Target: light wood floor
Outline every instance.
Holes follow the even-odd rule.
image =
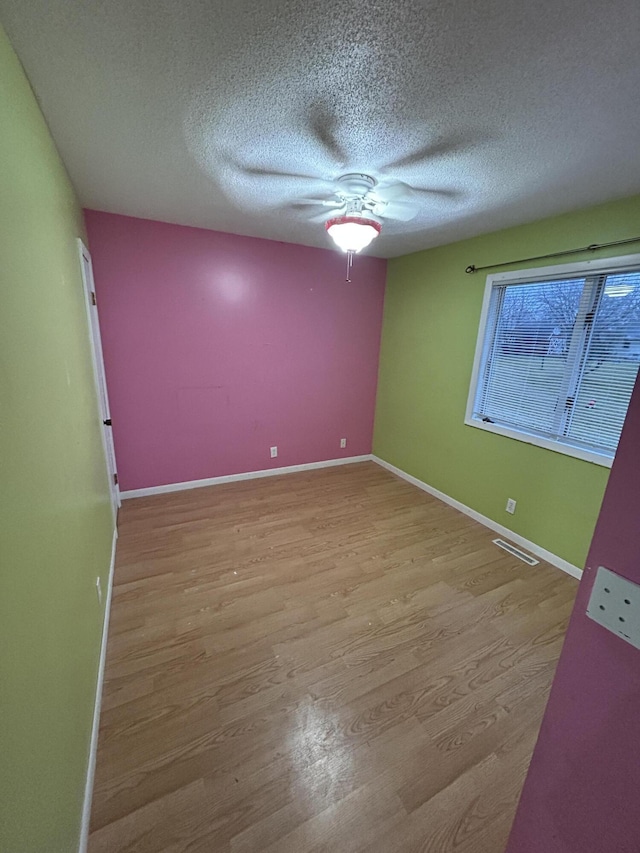
[[[125,502],[122,507],[89,853],[179,853],[300,853],[411,852],[499,853],[503,850],[537,733],[577,585],[573,579],[544,564],[531,568],[492,545],[492,532],[370,462]]]

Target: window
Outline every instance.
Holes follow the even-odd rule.
[[[609,466],[616,450],[640,362],[640,256],[489,276],[465,423]]]

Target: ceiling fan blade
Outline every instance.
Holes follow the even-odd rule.
[[[320,197],[304,197],[296,198],[292,206],[307,206],[312,205],[328,207],[333,207],[340,206],[341,204],[340,200],[336,198],[328,198],[325,196]]]
[[[413,190],[409,185],[401,181],[395,181],[387,183],[381,182],[370,195],[375,204],[373,211],[384,218],[402,221],[408,221],[412,219],[418,214],[420,206],[414,195]]]
[[[417,216],[419,212],[419,206],[416,202],[406,198],[395,198],[397,199],[386,201],[382,201],[379,210],[379,215],[384,219],[392,219],[403,222],[409,221]]]
[[[290,181],[298,179],[307,181],[314,181],[319,180],[317,177],[301,173],[295,173],[276,170],[253,166],[246,166],[236,162],[236,168],[243,174],[250,177],[277,179]]]
[[[438,199],[443,202],[454,201],[462,196],[461,191],[450,189],[412,187],[412,191],[416,196],[423,195],[427,195],[431,197],[432,201]]]
[[[337,207],[332,210],[324,209],[320,212],[313,215],[309,217],[307,221],[314,223],[325,223],[326,221],[334,216],[339,215],[344,208],[342,207]]]
[[[415,188],[402,181],[395,181],[388,184],[381,183],[376,189],[375,197],[383,206],[380,212],[382,216],[403,221],[409,221],[417,216],[423,206],[423,198],[428,196],[431,205],[446,202],[450,202],[459,196],[458,191],[443,189],[432,189]]]
[[[312,105],[310,112],[309,126],[313,134],[322,144],[336,162],[341,165],[345,165],[348,161],[348,154],[338,140],[336,133],[338,123],[336,117],[330,110],[325,102],[319,101]]]
[[[248,165],[236,160],[230,160],[231,164],[241,176],[261,182],[267,180],[290,186],[304,181],[306,194],[316,189],[320,191],[333,192],[333,182],[318,175],[301,173]]]
[[[337,199],[332,201],[326,201],[322,203],[315,202],[315,206],[319,208],[316,212],[309,215],[309,210],[310,204],[303,201],[296,201],[286,206],[287,210],[303,213],[308,222],[323,222],[332,216],[339,214],[346,206]]]
[[[444,156],[457,153],[468,148],[477,143],[477,140],[473,140],[460,136],[457,138],[447,138],[434,141],[425,144],[414,151],[386,165],[383,169],[384,172],[412,166],[425,161],[429,161]]]
[[[278,208],[300,200],[309,200],[309,203],[323,204],[323,200],[335,192],[333,183],[321,177],[299,173],[283,172],[256,166],[247,166],[235,161],[234,166],[238,173],[233,187],[240,198],[246,197],[246,205],[253,210]],[[315,199],[312,194],[318,194]]]
[[[282,193],[288,199],[294,200],[302,196],[306,198],[315,193],[328,195],[334,192],[333,183],[323,178],[300,174],[253,169],[244,171],[244,175],[248,177],[255,186],[256,193],[258,197],[263,194]]]

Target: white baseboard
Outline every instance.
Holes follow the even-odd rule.
[[[167,493],[240,481],[312,470],[367,461],[372,461],[475,520],[568,574],[579,579],[582,575],[582,569],[576,566],[451,497],[373,454],[366,454],[358,456],[341,458],[278,468],[255,471],[126,491],[121,492],[121,499],[126,499]]]
[[[79,847],[79,853],[86,853],[88,841],[93,790],[95,773],[101,705],[105,667],[110,614],[117,539],[119,533],[114,529],[105,603],[101,645],[94,708],[87,774],[85,788]]]
[[[431,495],[465,514],[519,546],[526,549],[536,556],[556,567],[575,578],[580,579],[582,575],[582,570],[576,566],[489,518],[483,515],[469,507],[382,459],[372,454],[372,459],[379,465]]]
[[[163,485],[126,491],[121,492],[121,499],[126,499],[167,493],[240,481],[280,475],[343,465],[373,460],[371,454],[340,458],[271,469],[267,469],[204,479]]]

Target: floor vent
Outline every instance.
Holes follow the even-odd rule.
[[[536,559],[529,554],[519,549],[510,543],[498,538],[499,539],[492,540],[494,544],[531,566],[539,564],[539,560]]]

